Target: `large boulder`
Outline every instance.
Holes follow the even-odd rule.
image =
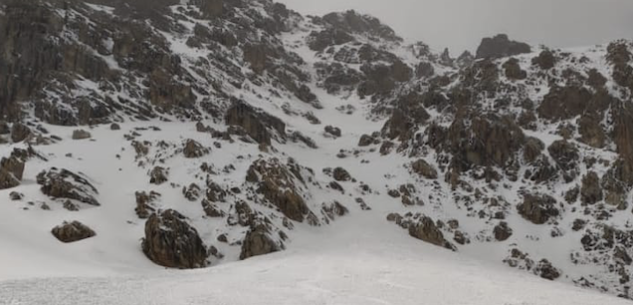
[[[162,167],[158,166],[155,166],[150,173],[150,183],[153,184],[160,185],[168,181],[169,174],[168,170]]]
[[[308,40],[308,45],[311,50],[320,52],[331,46],[341,45],[349,42],[354,41],[353,36],[344,31],[339,29],[332,28],[317,32],[313,32],[309,35]]]
[[[535,224],[544,224],[552,218],[559,216],[560,212],[556,207],[557,201],[551,196],[543,194],[525,194],[523,203],[519,204],[517,207],[519,214],[525,219]]]
[[[142,242],[142,249],[146,256],[155,263],[162,266],[171,268],[188,269],[203,267],[207,265],[207,249],[199,236],[197,231],[187,223],[186,217],[174,210],[167,210],[161,213],[152,215],[147,221],[145,225],[145,237]]]
[[[228,111],[225,117],[226,124],[232,126],[239,126],[243,128],[250,137],[254,139],[257,143],[270,145],[272,136],[269,129],[276,131],[280,136],[285,137],[285,123],[279,119],[260,110],[254,108],[243,102],[236,102]]]
[[[419,159],[411,164],[412,170],[419,175],[427,179],[433,180],[438,178],[438,174],[437,170],[434,167],[424,160],[423,159]]]
[[[268,201],[280,209],[283,214],[290,219],[301,222],[312,213],[301,195],[299,190],[299,186],[295,180],[302,182],[301,170],[295,163],[287,166],[280,163],[278,159],[272,159],[270,160],[256,160],[250,167],[247,173],[247,182],[256,183],[257,185],[256,191],[261,194]]]
[[[602,187],[600,184],[600,179],[596,172],[591,171],[582,180],[582,187],[580,192],[581,198],[582,203],[586,205],[587,204],[595,204],[603,199],[603,194]]]
[[[505,167],[509,164],[512,164],[518,153],[525,143],[525,136],[521,128],[516,124],[512,118],[505,116],[501,117],[493,114],[484,115],[474,112],[457,118],[448,130],[442,148],[453,154],[452,167],[460,172],[464,172],[477,167]]]
[[[573,144],[565,140],[559,140],[554,142],[548,147],[548,151],[550,155],[556,162],[560,169],[564,171],[564,175],[566,180],[572,180],[576,175],[580,154],[578,148]]]
[[[36,180],[39,185],[41,185],[41,190],[44,194],[57,199],[70,199],[79,201],[94,206],[100,206],[100,204],[95,197],[98,195],[97,189],[89,182],[87,177],[74,173],[65,169],[58,169],[54,167],[46,171],[44,171],[37,175]]]
[[[6,189],[15,187],[19,185],[23,177],[23,173],[25,168],[24,162],[14,156],[7,158],[3,158],[0,162],[0,189]]]
[[[30,129],[30,128],[23,124],[19,123],[15,123],[12,127],[11,132],[11,138],[14,143],[21,142],[28,138],[32,133]]]
[[[366,15],[359,14],[353,10],[347,10],[349,11],[338,13],[331,13],[323,16],[321,20],[329,26],[333,28],[342,30],[349,33],[362,34],[370,35],[379,38],[395,42],[402,41],[402,38],[398,37],[393,29],[381,23],[379,19]]]
[[[51,233],[59,240],[65,243],[69,243],[78,241],[92,237],[96,235],[94,231],[87,226],[77,221],[71,222],[64,222],[63,224],[52,229]]]
[[[334,169],[332,174],[334,179],[337,181],[342,182],[346,182],[352,180],[352,178],[348,171],[341,167],[338,167]]]
[[[184,145],[183,152],[185,158],[199,158],[209,153],[209,150],[196,141],[191,139],[187,139]]]
[[[278,244],[272,236],[271,231],[265,224],[256,224],[247,233],[242,243],[242,247],[239,259],[242,260],[247,259],[251,257],[273,253],[283,250],[283,245]]]
[[[74,130],[72,135],[72,139],[75,140],[82,140],[91,138],[91,133],[82,129],[78,129],[80,130]]]
[[[499,241],[504,241],[511,237],[513,233],[513,230],[508,226],[507,222],[501,222],[496,226],[494,227],[493,232],[495,239]]]
[[[224,5],[224,0],[195,0],[191,3],[198,5],[205,18],[216,18],[220,16],[225,12]]]
[[[146,219],[157,210],[154,206],[155,201],[159,199],[161,195],[156,192],[152,191],[148,194],[147,192],[135,192],[136,202],[136,206],[135,211],[137,215],[140,219]]]
[[[419,239],[428,243],[449,249],[455,250],[454,246],[444,238],[443,234],[431,218],[426,216],[422,216],[422,217],[417,223],[413,223],[409,225],[408,230],[410,235],[415,238]]]
[[[476,55],[476,59],[487,58],[498,58],[512,56],[531,52],[531,49],[529,45],[521,42],[511,41],[506,34],[499,34],[491,38],[484,38],[481,43],[477,50]]]

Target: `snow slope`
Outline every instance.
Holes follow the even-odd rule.
[[[484,264],[424,243],[413,243],[395,227],[391,229],[374,226],[372,216],[341,221],[318,232],[306,232],[301,245],[297,244],[289,251],[207,269],[191,271],[155,271],[141,275],[117,275],[105,277],[80,277],[8,280],[0,281],[0,304],[104,304],[171,304],[224,304],[228,305],[249,304],[362,304],[507,305],[565,305],[628,304],[628,301],[559,283],[548,282],[527,274],[497,266]],[[81,273],[81,266],[77,265],[71,271]]]

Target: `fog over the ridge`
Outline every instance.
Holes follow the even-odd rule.
[[[620,38],[633,39],[633,0],[276,0],[286,4],[290,8],[304,14],[321,15],[334,11],[352,9],[378,17],[406,39],[424,41],[437,51],[449,46],[452,55],[457,55],[466,49],[474,51],[482,38],[501,32],[509,34],[511,39],[524,41],[533,44],[542,44],[552,47],[586,46],[608,42]]]

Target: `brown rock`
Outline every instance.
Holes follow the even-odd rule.
[[[12,201],[18,201],[23,199],[24,198],[24,194],[17,192],[14,191],[10,193],[9,196]]]
[[[503,65],[503,69],[504,67],[506,77],[511,80],[522,80],[527,78],[527,72],[521,69],[519,62],[516,58],[509,58]]]
[[[541,277],[545,279],[552,280],[552,281],[560,277],[560,271],[556,268],[547,260],[546,259],[542,259],[538,264],[535,269],[534,272]]]
[[[73,199],[94,206],[100,206],[100,203],[95,198],[98,194],[97,190],[93,185],[89,183],[88,179],[79,175],[64,169],[59,170],[59,169],[53,167],[46,171],[44,171],[37,175],[36,179],[37,183],[41,186],[40,190],[46,195],[55,198]]]
[[[72,135],[72,139],[75,140],[82,140],[91,138],[91,134],[87,131],[83,130],[74,130]]]
[[[596,148],[600,148],[604,147],[607,139],[607,137],[601,125],[601,120],[599,116],[595,114],[586,114],[580,117],[578,122],[579,128],[579,132],[581,136],[580,141],[586,144]]]
[[[419,175],[431,180],[437,179],[438,175],[437,171],[434,167],[424,160],[423,159],[419,159],[411,164],[413,171]]]
[[[173,210],[168,210],[158,214],[153,214],[148,220],[145,225],[145,237],[142,242],[142,249],[146,256],[155,263],[162,266],[173,268],[186,269],[199,268],[207,265],[207,251],[195,228],[193,228],[186,222],[186,218],[179,213]]]
[[[2,158],[2,160],[0,160],[0,168],[3,170],[7,171],[13,175],[18,181],[22,180],[25,167],[25,163],[23,161],[12,155],[11,157],[7,158]]]
[[[187,187],[183,187],[183,195],[187,200],[192,201],[196,201],[200,198],[202,190],[201,189],[197,184],[193,183]]]
[[[14,143],[22,142],[23,141],[29,137],[32,133],[29,127],[26,126],[21,123],[14,123],[11,130],[11,138]]]
[[[0,169],[0,190],[8,189],[16,187],[20,185],[20,181],[10,172],[3,169]]]
[[[513,233],[513,231],[508,225],[506,222],[501,222],[493,229],[493,233],[495,237],[498,241],[504,241],[511,237]]]
[[[187,139],[184,145],[183,153],[186,158],[199,158],[209,153],[208,149],[203,147],[200,143],[194,140],[190,139]]]
[[[145,192],[135,192],[136,202],[136,206],[135,211],[137,215],[140,219],[146,219],[157,210],[153,205],[156,200],[162,195],[153,191],[148,194]]]
[[[168,181],[168,175],[169,171],[164,168],[159,166],[157,166],[151,171],[150,176],[150,183],[153,184],[159,185],[164,183]]]
[[[566,171],[574,170],[577,166],[580,155],[577,147],[571,143],[565,140],[559,140],[552,143],[548,148],[550,155],[556,162],[560,168]]]
[[[270,145],[272,136],[268,129],[269,128],[277,132],[280,136],[285,137],[285,123],[279,119],[268,114],[260,110],[258,110],[241,101],[235,103],[233,107],[226,113],[225,120],[227,125],[242,127],[250,137],[260,144]]]
[[[558,87],[554,86],[544,98],[537,110],[538,114],[543,118],[554,121],[573,118],[584,113],[586,109],[593,97],[593,94],[587,89],[583,87]]]
[[[375,139],[369,135],[365,134],[361,136],[361,137],[358,144],[359,147],[365,147],[369,146],[373,144]]]
[[[585,205],[590,205],[599,202],[603,199],[603,195],[602,188],[600,184],[600,179],[596,173],[592,171],[588,173],[582,180],[582,186],[580,194],[581,196],[581,202]]]
[[[336,181],[341,182],[346,182],[352,180],[352,178],[350,174],[344,168],[338,167],[333,170],[333,177]]]
[[[285,216],[295,221],[302,222],[307,215],[311,213],[304,200],[300,194],[293,178],[294,177],[303,182],[300,171],[292,171],[286,166],[280,164],[278,159],[272,159],[270,160],[258,160],[253,163],[249,169],[247,175],[247,181],[253,183],[258,183],[257,192],[263,195],[265,199],[280,209]]]
[[[465,235],[462,231],[456,230],[458,231],[455,231],[453,239],[454,241],[461,245],[466,245],[464,244],[470,243],[470,241]]]
[[[575,219],[573,223],[572,230],[576,231],[576,232],[581,230],[584,229],[587,223],[587,221],[582,219]]]
[[[333,220],[338,217],[341,217],[348,214],[349,210],[339,202],[337,201],[332,202],[334,203],[329,204],[329,205],[324,203],[322,206],[322,210],[325,215],[330,219]]]
[[[81,223],[77,221],[70,222],[72,223],[64,222],[63,224],[52,229],[52,233],[56,238],[62,242],[66,243],[70,243],[78,241],[92,237],[96,235],[96,234],[93,230]]]
[[[199,6],[202,13],[205,18],[216,18],[220,16],[224,13],[224,0],[196,0],[193,2]]]
[[[213,218],[220,218],[225,216],[225,213],[216,205],[205,199],[203,199],[201,204],[206,216]]]
[[[335,137],[341,137],[342,133],[340,128],[328,125],[328,126],[325,127],[325,132]]]
[[[556,63],[556,59],[553,52],[549,50],[544,50],[536,57],[532,59],[532,64],[535,65],[539,66],[540,68],[544,70],[548,70],[554,67]]]
[[[504,34],[499,34],[491,38],[484,38],[481,43],[477,50],[476,55],[476,59],[487,58],[497,58],[517,55],[531,52],[530,46],[524,43],[509,40],[508,36]]]
[[[429,243],[455,251],[455,247],[447,241],[444,237],[442,233],[437,227],[434,221],[430,218],[424,215],[419,222],[410,226],[409,227],[409,233],[411,236]]]
[[[541,156],[541,154],[545,147],[544,143],[538,139],[531,137],[527,137],[523,153],[524,160],[529,164],[530,164],[537,160],[537,158]]]
[[[520,215],[525,219],[535,224],[544,224],[552,218],[557,217],[560,213],[556,207],[556,200],[550,196],[542,194],[525,194],[523,203],[517,206]]]
[[[277,244],[271,236],[271,233],[267,226],[263,224],[259,224],[251,228],[247,233],[242,244],[242,247],[240,255],[240,260],[248,259],[248,258],[256,256],[263,255],[280,251],[283,249],[281,245]]]

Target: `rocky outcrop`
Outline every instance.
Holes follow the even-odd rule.
[[[152,214],[156,211],[155,203],[161,196],[159,193],[152,191],[148,193],[146,192],[135,192],[136,202],[136,206],[135,211],[137,215],[140,219],[147,219]]]
[[[300,222],[304,221],[308,215],[312,213],[309,209],[300,193],[298,183],[302,183],[303,179],[300,173],[299,165],[294,164],[289,167],[280,163],[278,159],[271,159],[269,160],[256,160],[250,167],[247,174],[247,182],[255,183],[257,193],[262,194],[265,199],[277,207],[287,217],[292,220]],[[293,167],[299,170],[292,170]]]
[[[419,175],[427,179],[433,180],[438,178],[438,173],[436,169],[431,165],[423,159],[419,159],[411,164],[412,171]]]
[[[233,107],[229,109],[225,117],[226,125],[238,126],[244,129],[248,135],[258,143],[267,145],[271,144],[272,135],[271,131],[275,131],[278,136],[285,137],[285,123],[278,119],[260,110],[258,110],[242,102],[237,102]]]
[[[504,241],[511,237],[513,233],[513,230],[509,227],[507,222],[501,222],[496,226],[494,227],[493,232],[495,239],[499,241]]]
[[[190,139],[189,139],[185,141],[185,142],[183,150],[183,155],[184,153],[185,158],[199,158],[209,153],[209,149],[208,149],[204,147],[198,142],[194,140]]]
[[[223,211],[215,204],[211,202],[206,199],[203,199],[201,203],[203,209],[206,216],[213,218],[218,218],[223,217],[227,214]]]
[[[162,167],[158,166],[155,166],[150,173],[150,183],[153,184],[160,185],[168,181],[169,174],[168,170]]]
[[[551,219],[560,215],[560,211],[556,208],[557,201],[553,197],[542,194],[525,194],[523,203],[519,204],[517,207],[519,214],[525,219],[535,224],[544,224]]]
[[[83,130],[74,130],[72,135],[72,139],[75,140],[82,140],[91,138],[91,134],[87,131]]]
[[[489,58],[497,58],[517,55],[531,52],[530,46],[524,43],[513,41],[510,40],[507,35],[503,34],[499,34],[491,38],[484,38],[481,43],[477,50],[476,55],[476,59]]]
[[[21,123],[14,123],[11,129],[11,140],[15,143],[21,142],[27,139],[32,133],[30,128],[25,125]]]
[[[5,189],[13,188],[18,186],[22,180],[25,167],[25,165],[23,161],[14,156],[10,156],[12,157],[0,159],[0,190]]]
[[[352,180],[352,178],[348,171],[341,167],[338,167],[333,170],[332,175],[334,179],[335,180],[339,182],[346,182]]]
[[[548,147],[548,151],[550,155],[556,162],[556,163],[563,172],[566,181],[571,181],[576,177],[577,173],[578,161],[580,157],[578,149],[575,145],[565,140],[559,140],[554,142]]]
[[[326,15],[321,18],[316,18],[315,23],[322,23],[329,27],[347,32],[348,33],[359,34],[363,34],[391,41],[401,41],[402,39],[396,35],[395,31],[389,27],[383,24],[376,18],[371,16],[359,14],[358,12],[351,10],[341,13],[331,13]]]
[[[555,280],[561,276],[561,275],[560,271],[556,268],[546,259],[542,259],[537,265],[534,270],[534,272],[542,278],[550,280]]]
[[[536,57],[532,59],[532,64],[537,66],[544,70],[548,70],[554,67],[556,63],[556,59],[554,54],[552,51],[548,50],[544,50]]]
[[[457,118],[449,128],[444,141],[437,147],[453,154],[452,166],[460,172],[464,172],[477,167],[499,167],[503,168],[514,162],[516,156],[525,143],[525,137],[520,127],[509,117],[501,117],[491,114],[482,116],[472,112],[470,116]]]
[[[455,251],[456,249],[452,244],[445,239],[443,234],[431,218],[426,216],[422,216],[418,221],[413,223],[408,226],[409,235],[413,237],[434,245],[446,248]]]
[[[92,237],[96,235],[95,231],[94,231],[87,226],[77,221],[71,222],[64,222],[63,224],[52,229],[51,233],[60,241],[66,243],[70,243],[75,242],[86,239]]]
[[[199,236],[197,231],[187,223],[187,218],[174,210],[167,210],[158,214],[153,214],[147,221],[145,225],[145,236],[142,242],[142,250],[149,259],[155,263],[162,266],[171,268],[186,269],[199,268],[207,265],[207,250]]]
[[[335,28],[331,28],[318,32],[312,32],[308,38],[308,45],[312,51],[323,51],[327,48],[333,46],[341,45],[355,40],[351,35],[344,31],[340,29]]]
[[[339,202],[335,201],[329,204],[323,203],[321,211],[329,220],[335,220],[336,218],[344,216],[348,214],[349,210]]]
[[[263,224],[257,224],[249,229],[242,243],[241,252],[239,258],[242,260],[257,256],[269,254],[283,250],[283,245],[277,243],[271,235],[271,231],[267,225]]]
[[[503,69],[504,67],[506,77],[511,80],[523,80],[527,78],[527,72],[521,69],[519,62],[516,58],[509,58],[503,65]]]
[[[69,199],[74,200],[94,206],[100,206],[100,204],[95,197],[98,197],[98,191],[88,180],[85,176],[71,172],[65,169],[58,169],[53,167],[46,171],[44,171],[37,175],[36,181],[41,186],[40,190],[45,194],[56,199]]]
[[[603,199],[603,195],[602,188],[600,184],[600,179],[597,174],[598,173],[593,172],[589,172],[582,180],[582,187],[580,192],[581,198],[581,202],[586,205],[587,204],[594,204],[601,201]]]

